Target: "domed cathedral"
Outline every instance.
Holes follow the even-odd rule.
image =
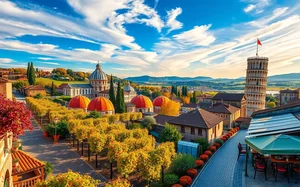
[[[101,92],[105,90],[109,90],[109,87],[107,75],[105,73],[101,68],[100,64],[98,63],[94,72],[90,75],[89,80],[90,84],[93,88],[92,93],[93,91],[93,97],[97,97],[99,96],[99,92]]]
[[[125,103],[129,103],[133,97],[134,98],[136,96],[137,96],[135,89],[131,86],[129,82],[126,83],[128,84],[124,87],[123,91],[124,89],[124,101]]]

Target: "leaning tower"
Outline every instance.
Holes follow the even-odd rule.
[[[247,69],[246,78],[245,93],[247,101],[247,116],[250,117],[253,112],[259,110],[264,109],[265,107],[266,91],[267,84],[268,62],[268,58],[266,57],[261,57],[257,56],[255,57],[249,57],[247,60]]]

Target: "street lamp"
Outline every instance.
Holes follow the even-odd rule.
[[[56,125],[58,121],[58,120],[57,116],[54,117],[54,121],[55,133],[53,139],[54,139],[54,143],[57,143],[58,139],[56,132],[57,134],[56,130],[57,131],[56,129]]]

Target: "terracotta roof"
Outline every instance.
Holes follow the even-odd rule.
[[[104,97],[96,97],[98,98],[94,98],[88,105],[88,108],[86,108],[90,111],[95,111],[95,110],[103,112],[109,111],[113,111],[115,110],[113,105],[111,101],[108,99]]]
[[[61,84],[58,88],[59,89],[61,89],[69,87],[68,84],[69,83],[65,83]]]
[[[251,117],[255,117],[256,115],[270,113],[268,112],[273,112],[282,110],[283,111],[290,108],[299,107],[300,105],[300,100],[299,100],[295,101],[295,102],[283,105],[269,109],[259,110],[252,113]],[[286,113],[288,113],[287,111]]]
[[[160,114],[153,117],[156,119],[157,124],[159,124],[163,125],[170,120],[174,119],[175,117],[176,119],[176,116],[172,116],[162,115]]]
[[[167,97],[165,96],[160,96],[156,97],[153,101],[153,106],[155,106],[159,107],[168,102],[169,101],[171,100]]]
[[[240,101],[245,97],[244,93],[218,93],[211,99],[213,100],[217,100],[232,101]]]
[[[132,97],[131,103],[135,104],[136,108],[152,108],[153,106],[153,105],[150,99],[147,97],[143,95],[139,95],[135,96],[133,99]]]
[[[41,167],[44,167],[45,164],[42,162],[33,157],[28,154],[24,152],[19,150],[14,153],[12,153],[12,159],[18,158],[19,160],[19,171],[16,173],[11,174],[14,175],[26,173],[34,170]]]
[[[203,109],[197,109],[186,113],[185,113],[175,118],[168,121],[169,123],[179,125],[195,127],[203,128],[207,129],[212,128],[225,119],[214,114]]]
[[[9,82],[8,79],[7,79],[0,77],[0,83],[5,83]]]
[[[207,109],[209,111],[215,113],[221,113],[230,114],[234,113],[239,110],[240,110],[240,109],[231,105],[222,103],[217,103],[215,104],[211,107]]]
[[[234,121],[237,123],[251,124],[250,123],[252,118],[250,117],[240,117]]]
[[[90,99],[84,96],[80,95],[74,97],[69,101],[69,105],[67,106],[74,108],[87,108],[90,102]]]
[[[25,90],[45,90],[44,87],[43,87],[40,85],[31,85],[27,87],[26,86]]]

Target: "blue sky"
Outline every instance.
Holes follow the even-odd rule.
[[[95,69],[95,65],[98,60],[106,73],[123,77],[144,75],[159,76],[173,75],[178,76],[204,76],[233,78],[245,76],[246,63],[247,57],[254,56],[256,52],[256,37],[260,38],[263,46],[259,46],[259,55],[269,57],[269,75],[298,72],[300,67],[300,2],[296,0],[172,0],[53,0],[49,1],[41,0],[0,0],[0,67],[26,67],[28,61],[34,62],[35,66],[41,69],[50,70],[57,67],[69,68],[79,71],[91,72]]]

